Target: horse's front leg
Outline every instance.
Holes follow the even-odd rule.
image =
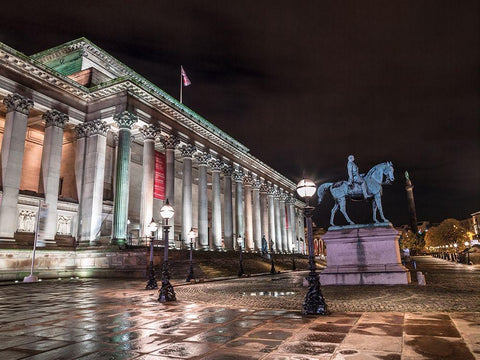
[[[347,221],[350,225],[354,225],[355,224],[349,217],[346,211],[346,202],[345,198],[343,198],[339,200],[340,211],[341,211]]]
[[[385,217],[383,213],[383,210],[381,201],[381,197],[380,193],[379,193],[375,195],[375,201],[377,205],[380,215],[380,216],[384,222],[389,222]]]
[[[331,211],[330,225],[335,226],[334,221],[334,217],[337,211],[339,206],[337,202],[335,202],[335,204]]]
[[[376,217],[377,209],[376,197],[372,202],[373,219],[374,223],[379,223],[379,222]]]

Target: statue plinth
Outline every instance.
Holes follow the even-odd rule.
[[[352,225],[341,227],[330,227],[327,233],[322,236],[327,249],[327,267],[320,275],[321,285],[385,285],[408,284],[410,280],[410,275],[408,271],[401,263],[400,253],[398,243],[399,234],[389,222],[380,224]]]

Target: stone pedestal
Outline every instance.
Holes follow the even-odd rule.
[[[364,225],[355,225],[330,228],[328,232],[322,236],[327,248],[327,267],[320,275],[321,285],[385,285],[408,284],[410,280],[409,272],[401,263],[398,241],[399,234],[390,223],[382,226]]]

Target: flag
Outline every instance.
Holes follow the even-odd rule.
[[[185,86],[185,87],[190,85],[191,83],[191,82],[188,77],[186,73],[183,68],[183,66],[181,66],[181,73],[183,81],[183,86]]]

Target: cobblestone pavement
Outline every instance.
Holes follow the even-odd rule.
[[[178,302],[166,304],[157,303],[157,292],[142,290],[146,282],[138,281],[85,280],[65,280],[0,287],[0,359],[134,359],[143,360],[200,359],[242,359],[283,360],[329,359],[333,360],[374,359],[392,360],[401,359],[480,359],[480,317],[478,297],[478,269],[444,262],[438,259],[421,258],[418,267],[427,271],[427,286],[357,287],[324,287],[324,293],[332,313],[328,316],[302,317],[299,311],[305,290],[299,282],[301,274],[294,273],[226,281],[176,287]],[[405,302],[416,304],[412,309],[390,311],[388,307]],[[271,292],[252,296],[250,292],[257,292],[255,282],[262,285],[261,291]],[[352,310],[357,298],[363,305],[361,312]],[[464,311],[446,310],[441,298],[450,305]],[[450,304],[450,296],[459,298]],[[423,300],[425,308],[419,307]]]
[[[323,286],[322,291],[331,311],[438,311],[480,311],[480,266],[469,266],[429,257],[417,257],[417,269],[425,274],[427,286],[420,286],[416,284],[396,286]],[[296,272],[275,275],[262,278],[255,277],[219,282],[212,282],[177,288],[178,297],[187,300],[225,305],[247,306],[253,308],[287,309],[296,310],[302,302],[306,291],[302,284],[306,272]]]

